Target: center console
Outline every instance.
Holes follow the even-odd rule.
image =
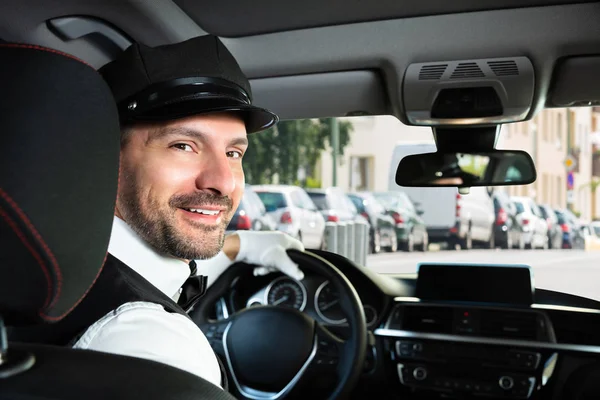
[[[540,373],[541,352],[491,346],[476,346],[465,344],[450,344],[432,341],[414,340],[398,340],[394,343],[396,348],[398,377],[402,385],[418,389],[427,389],[446,393],[461,392],[476,395],[510,398],[528,398],[532,395]]]
[[[459,271],[453,276],[447,269],[440,271],[439,265],[423,274],[428,280],[421,283],[421,298],[398,298],[387,322],[383,328],[376,330],[376,335],[382,337],[390,359],[390,363],[397,372],[397,378],[400,385],[415,394],[438,392],[439,397],[462,398],[500,398],[527,399],[535,397],[536,392],[546,383],[553,372],[557,357],[552,345],[556,341],[549,318],[542,311],[531,309],[529,301],[531,291],[529,282],[514,282],[517,275],[527,278],[530,274],[511,270],[508,275],[512,277],[511,287],[521,287],[520,293],[511,292],[505,300],[507,304],[499,301],[505,294],[497,287],[487,292],[486,297],[494,303],[473,303],[474,294],[467,291]],[[480,281],[475,290],[482,291],[486,285],[496,285],[502,280],[497,270],[492,272],[496,281],[491,283],[487,280]],[[443,286],[436,293],[444,293],[453,300],[444,302],[441,298],[428,299],[428,295],[437,286]],[[485,278],[487,266],[474,272]],[[461,296],[468,296],[470,301],[461,301]],[[454,288],[462,288],[459,293]]]

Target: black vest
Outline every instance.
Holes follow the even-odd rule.
[[[132,269],[113,256],[109,254],[101,272],[93,286],[81,302],[73,311],[60,321],[56,323],[30,327],[13,327],[8,329],[8,336],[10,341],[66,346],[73,345],[88,328],[107,314],[124,304],[131,302],[141,301],[153,303],[163,306],[167,312],[180,314],[190,318],[185,311],[174,300],[170,298]],[[221,368],[222,386],[227,391],[227,376],[220,358],[216,356]]]

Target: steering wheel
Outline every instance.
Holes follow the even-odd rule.
[[[289,249],[288,256],[306,272],[310,271],[326,278],[339,294],[341,307],[347,318],[350,330],[348,339],[343,341],[324,326],[309,316],[293,308],[269,306],[258,306],[247,308],[232,315],[228,319],[216,321],[209,318],[213,306],[231,287],[232,283],[244,275],[252,276],[253,267],[243,263],[236,263],[226,270],[210,288],[190,315],[196,324],[203,330],[216,353],[225,361],[237,390],[243,398],[257,400],[276,400],[293,397],[306,384],[310,385],[310,377],[325,372],[335,372],[339,380],[328,399],[344,398],[349,394],[357,382],[363,367],[367,344],[367,329],[362,303],[356,291],[347,278],[333,264],[314,254]]]

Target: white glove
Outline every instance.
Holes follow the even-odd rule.
[[[285,250],[293,249],[304,251],[304,247],[302,243],[288,235],[281,232],[238,231],[235,233],[239,236],[240,244],[240,248],[235,261],[261,265],[261,266],[254,269],[254,276],[260,276],[279,271],[297,280],[302,280],[304,276],[303,272],[299,269],[298,265],[291,260]]]

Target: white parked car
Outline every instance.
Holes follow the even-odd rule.
[[[531,198],[523,197],[512,197],[512,200],[517,209],[517,219],[522,227],[524,240],[526,248],[537,249],[535,248],[548,249],[548,224],[539,208]]]
[[[299,187],[288,185],[258,185],[252,187],[264,204],[268,214],[272,216],[277,223],[277,230],[284,232],[300,240],[307,249],[318,249],[323,248],[325,227],[325,219],[305,190]]]

